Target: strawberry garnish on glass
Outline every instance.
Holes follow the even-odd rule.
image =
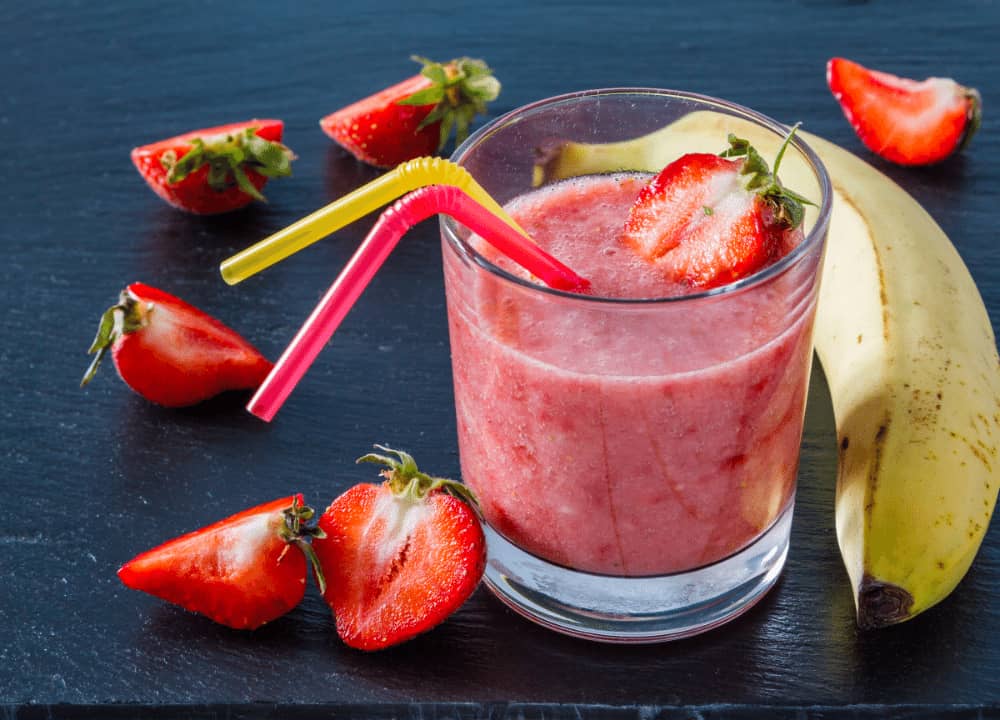
[[[441,63],[414,56],[415,61],[422,63],[421,73],[354,103],[323,118],[320,122],[323,131],[360,161],[379,167],[393,167],[402,162],[437,152],[444,148],[453,130],[456,134],[456,143],[460,143],[467,137],[470,125],[475,116],[486,112],[487,104],[499,95],[500,84],[484,61],[464,57]]]
[[[952,79],[933,77],[917,81],[870,69],[843,58],[833,58],[827,64],[827,81],[833,95],[840,104],[845,116],[860,139],[871,151],[889,161],[903,165],[925,165],[941,161],[966,145],[981,124],[981,95],[974,89],[961,86]]]
[[[198,130],[134,149],[131,154],[133,163],[154,192],[174,207],[196,214],[218,214],[244,207],[254,201],[266,201],[261,191],[269,178],[291,175],[291,163],[295,158],[291,150],[282,144],[283,124],[280,120],[265,119],[242,122]]]
[[[312,567],[321,590],[325,588],[322,570],[316,561],[309,540],[322,537],[322,531],[307,524],[315,512],[304,504],[300,493],[251,508],[203,528],[169,541],[130,560],[117,573],[127,587],[145,592],[235,629],[254,629],[285,614],[298,605],[304,595],[308,565]]]
[[[383,484],[357,484],[336,499],[317,522],[325,537],[314,540],[313,547],[327,577],[325,598],[335,615],[338,635],[351,647],[364,650],[377,650],[408,640],[440,623],[461,606],[477,587],[485,567],[485,540],[470,491],[459,482],[430,476],[418,470],[414,459],[407,453],[375,446],[393,456],[370,454],[357,460],[385,465]]]
[[[92,379],[106,354],[110,352],[119,375],[130,388],[152,402],[169,407],[179,407],[193,405],[225,391],[257,388],[271,370],[272,364],[253,346],[232,329],[197,308],[170,294],[142,283],[132,283],[121,293],[119,301],[102,315],[97,334],[89,352],[96,354],[80,385],[85,385]]]
[[[659,268],[670,281],[684,288],[708,289],[730,283],[753,273],[776,260],[802,240],[803,205],[812,203],[782,185],[777,175],[781,159],[791,137],[791,132],[778,152],[773,173],[755,149],[747,141],[729,135],[730,148],[719,155],[707,153],[689,153],[669,164],[642,189],[626,220],[622,241],[639,255]]]

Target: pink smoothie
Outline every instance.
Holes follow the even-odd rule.
[[[446,246],[445,271],[460,453],[464,480],[476,491],[489,524],[515,544],[551,562],[590,572],[629,576],[667,574],[713,563],[748,546],[792,504],[811,356],[811,326],[817,291],[809,273],[793,269],[767,284],[706,298],[640,303],[563,296],[517,283],[470,263]],[[574,179],[520,197],[506,208],[540,245],[592,281],[592,294],[605,298],[665,298],[684,294],[621,243],[621,228],[645,177],[622,175]],[[493,262],[518,275],[518,270],[472,241]]]

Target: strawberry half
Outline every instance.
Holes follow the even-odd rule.
[[[429,476],[419,471],[411,455],[376,445],[380,449],[393,454],[394,458],[370,453],[357,461],[379,463],[389,467],[382,474],[387,480],[380,485],[357,484],[335,500],[318,521],[325,537],[312,543],[328,581],[325,598],[335,614],[338,633],[347,645],[361,650],[376,650],[400,643],[436,626],[461,606],[477,587],[485,567],[485,538],[477,515],[470,504],[475,502],[466,486],[454,481]]]
[[[300,493],[251,508],[203,528],[169,541],[130,560],[117,573],[125,586],[142,591],[206,616],[219,623],[237,629],[254,629],[287,613],[301,601],[305,590],[308,557],[322,591],[325,587],[323,576],[307,538],[322,537],[321,530],[305,525],[315,512],[304,504]]]
[[[391,167],[414,158],[432,154],[444,148],[454,127],[456,131],[456,142],[461,143],[468,134],[470,123],[476,115],[485,113],[487,104],[499,95],[500,85],[489,67],[481,60],[461,58],[443,64],[414,56],[415,61],[424,64],[421,73],[350,105],[323,118],[319,123],[325,133],[361,161],[379,167]]]
[[[177,297],[142,283],[132,283],[121,293],[119,302],[103,314],[96,337],[88,353],[96,354],[80,385],[86,385],[92,378],[109,349],[118,373],[130,388],[152,402],[169,407],[178,407],[192,405],[228,390],[256,388],[271,370],[272,363],[231,328]]]
[[[668,165],[641,190],[627,218],[622,238],[624,243],[643,258],[657,265],[671,282],[694,289],[706,289],[723,285],[750,275],[775,260],[802,239],[803,204],[811,202],[782,186],[776,175],[780,162],[791,136],[791,132],[776,157],[774,173],[749,142],[729,135],[730,148],[721,154],[689,153]]]
[[[254,200],[266,201],[260,191],[270,177],[291,176],[291,162],[296,156],[282,143],[283,123],[279,120],[252,120],[198,130],[133,149],[131,155],[133,163],[154,192],[174,207],[196,214],[218,214],[244,207]]]
[[[931,77],[920,82],[869,69],[843,58],[832,58],[827,65],[827,81],[831,91],[860,139],[871,151],[888,160],[903,165],[923,165],[939,162],[967,144],[981,123],[981,97],[975,89],[963,87],[951,79]]]

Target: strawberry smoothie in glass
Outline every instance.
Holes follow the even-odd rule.
[[[593,283],[586,296],[543,287],[449,219],[443,220],[444,267],[462,475],[480,499],[488,541],[487,584],[508,605],[539,623],[573,635],[614,642],[651,642],[690,635],[724,623],[752,606],[776,581],[787,553],[812,346],[811,334],[831,192],[826,172],[807,145],[793,138],[781,164],[804,163],[813,185],[793,189],[816,202],[797,241],[763,269],[730,284],[706,290],[679,285],[622,239],[630,208],[656,168],[609,165],[607,174],[565,178],[536,188],[540,153],[555,142],[608,143],[640,137],[698,109],[725,113],[763,128],[774,142],[757,149],[771,162],[788,130],[744,108],[709,98],[663,90],[624,89],[586,92],[543,101],[506,115],[472,136],[454,155],[543,247]],[[717,151],[729,145],[721,135]]]

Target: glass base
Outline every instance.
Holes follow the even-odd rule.
[[[580,572],[550,563],[520,549],[485,525],[488,553],[485,582],[498,598],[520,614],[541,625],[572,636],[611,643],[655,643],[692,636],[726,623],[751,608],[775,583],[786,560],[794,505],[790,505],[768,530],[747,548],[714,564],[686,572],[650,577],[617,577]]]

